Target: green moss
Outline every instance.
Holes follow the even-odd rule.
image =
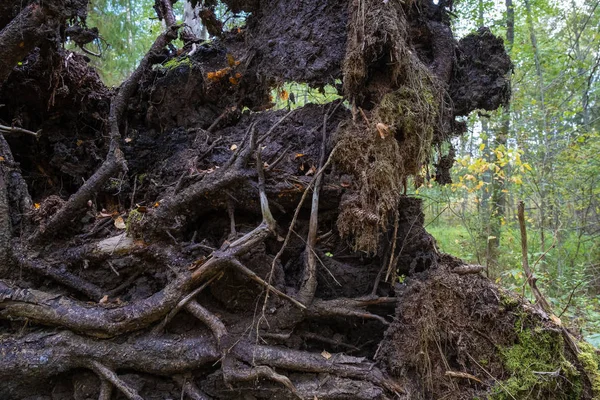
[[[519,318],[515,326],[518,339],[514,345],[500,349],[505,369],[510,375],[505,381],[497,383],[492,390],[491,399],[498,400],[521,399],[579,399],[582,391],[581,377],[576,368],[564,357],[564,343],[561,332],[544,329],[540,327],[528,327],[524,322],[524,318]]]
[[[132,209],[134,210],[131,210],[128,216],[126,223],[126,231],[128,235],[134,238],[136,238],[136,226],[143,220],[144,216],[144,214],[140,212],[136,209]]]
[[[438,118],[438,112],[434,95],[431,87],[424,85],[420,87],[404,86],[393,92],[384,95],[379,105],[375,111],[376,120],[390,127],[402,148],[404,174],[411,175],[418,173],[427,157]]]
[[[577,357],[583,368],[591,384],[593,393],[593,398],[596,400],[600,400],[600,372],[599,368],[600,360],[595,349],[591,344],[584,342],[580,342],[578,345],[580,352]]]
[[[500,306],[507,310],[511,310],[514,309],[519,306],[520,303],[518,298],[517,298],[510,293],[501,291],[499,292],[500,296]]]
[[[182,66],[190,68],[192,67],[192,62],[190,58],[186,56],[185,57],[179,58],[173,58],[169,60],[163,64],[157,67],[162,71],[166,72],[177,69],[177,68]]]

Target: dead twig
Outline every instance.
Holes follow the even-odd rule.
[[[33,136],[38,139],[42,131],[40,129],[36,132],[35,132],[25,129],[17,127],[12,127],[1,125],[0,126],[0,133],[5,134],[25,134]]]
[[[311,208],[311,212],[309,222],[309,230],[306,243],[305,256],[305,267],[301,285],[298,293],[298,297],[301,302],[309,305],[313,300],[317,284],[317,274],[316,255],[314,252],[318,228],[319,199],[322,180],[322,173],[315,180]],[[321,150],[319,162],[319,170],[323,167],[325,161],[327,130],[327,123],[328,115],[326,112],[323,118]]]

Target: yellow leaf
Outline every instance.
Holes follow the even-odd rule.
[[[116,218],[114,222],[115,227],[116,227],[119,229],[126,229],[126,225],[122,217],[120,216]]]
[[[479,147],[479,150],[482,151],[485,149],[485,144],[482,143]]]
[[[40,203],[34,203],[34,207],[35,209],[39,209],[41,207]]]

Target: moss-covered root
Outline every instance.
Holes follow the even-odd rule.
[[[580,351],[577,356],[578,360],[580,363],[590,382],[594,400],[600,400],[600,358],[595,348],[591,344],[584,342],[579,342],[578,347]]]
[[[564,352],[565,346],[561,331],[532,324],[525,323],[525,318],[520,318],[515,325],[517,339],[516,343],[500,350],[503,357],[506,371],[510,374],[507,379],[496,383],[489,398],[494,400],[535,399],[573,399],[573,400],[582,398],[584,387],[581,375],[575,365],[566,358]],[[593,370],[594,366],[590,361],[589,368]],[[597,363],[595,366],[597,375]]]

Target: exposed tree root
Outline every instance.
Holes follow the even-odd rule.
[[[72,195],[62,208],[37,232],[29,239],[34,243],[39,242],[57,234],[62,229],[68,226],[74,218],[84,210],[87,203],[102,187],[110,178],[119,172],[127,170],[126,161],[119,145],[121,137],[119,126],[128,101],[138,86],[141,78],[145,71],[149,68],[151,57],[158,53],[177,37],[178,27],[173,24],[174,18],[168,0],[161,1],[167,8],[165,15],[171,14],[164,19],[173,23],[167,25],[166,31],[158,36],[148,52],[139,64],[136,69],[121,86],[118,93],[111,101],[109,118],[110,136],[110,144],[108,153],[104,162],[76,193]]]
[[[439,260],[421,223],[419,205],[400,199],[401,179],[420,168],[430,143],[450,136],[446,98],[438,92],[455,75],[454,42],[444,18],[421,17],[419,6],[431,11],[431,2],[333,1],[224,1],[233,11],[254,11],[245,28],[223,33],[213,44],[197,44],[193,54],[174,55],[168,46],[178,35],[171,0],[156,0],[155,9],[167,28],[108,103],[109,91],[93,78],[89,92],[99,91],[103,110],[88,118],[96,121],[80,133],[78,122],[69,130],[52,126],[51,112],[68,121],[76,114],[60,110],[80,97],[77,85],[85,76],[59,81],[69,71],[61,69],[35,83],[41,88],[50,86],[51,110],[32,118],[27,101],[0,108],[1,126],[23,168],[23,176],[4,137],[0,136],[0,266],[0,398],[15,398],[54,390],[43,385],[82,374],[93,389],[73,384],[74,398],[125,398],[138,400],[158,395],[142,382],[164,383],[164,398],[220,399],[391,399],[411,385],[391,377],[377,357],[387,330],[394,326],[398,305],[393,279],[380,280],[385,272],[393,278],[402,264],[411,269],[422,256],[422,271]],[[84,23],[87,1],[35,1],[0,32],[0,46],[10,52],[0,63],[0,84],[36,43],[57,46],[66,23]],[[287,78],[320,86],[342,78],[346,92],[365,122],[353,121],[341,98],[323,106],[311,104],[292,111],[267,111],[269,92]],[[271,4],[295,13],[279,16],[291,23],[303,22],[306,38],[272,37]],[[412,24],[426,22],[426,32],[440,32],[431,44],[433,60],[422,59],[417,45],[408,40]],[[364,237],[368,254],[354,251],[352,234]],[[73,66],[44,47],[50,62],[36,64]],[[339,229],[342,212],[352,221],[351,229]],[[51,171],[34,157],[51,155]],[[64,171],[84,159],[88,160],[79,172]],[[23,52],[15,39],[16,26],[24,36]],[[18,128],[21,109],[31,130]],[[16,74],[32,73],[30,64],[14,70]],[[366,208],[348,201],[358,193]],[[43,129],[29,157],[30,142]],[[283,57],[282,48],[301,52]],[[316,35],[336,43],[314,42]],[[33,109],[46,110],[46,98]],[[62,186],[64,176],[77,179]],[[88,71],[83,59],[77,69]],[[71,99],[60,101],[71,88]],[[378,270],[376,286],[368,297]],[[207,136],[203,142],[193,132]],[[82,10],[65,12],[67,6]]]
[[[101,363],[92,359],[89,363],[90,368],[95,372],[102,378],[110,383],[124,394],[128,399],[133,400],[143,400],[143,398],[139,395],[135,389],[131,387],[125,382],[120,379],[115,372]]]

